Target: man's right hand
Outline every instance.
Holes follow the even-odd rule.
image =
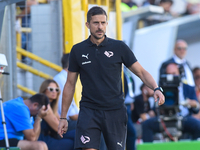
[[[45,105],[43,105],[40,109],[38,113],[38,116],[41,118],[45,117],[48,113],[49,112],[50,104],[48,104],[46,109]]]
[[[63,133],[64,135],[67,131],[68,127],[68,121],[65,119],[60,119],[58,129],[58,134],[61,135],[59,136],[63,138]]]

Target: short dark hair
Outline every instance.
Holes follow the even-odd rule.
[[[200,68],[198,67],[196,67],[192,70],[193,74],[197,71],[200,70]]]
[[[37,94],[36,94],[30,97],[29,99],[31,102],[32,103],[37,102],[39,104],[39,108],[40,108],[44,105],[45,105],[47,109],[47,105],[49,104],[49,99],[45,94],[39,93]]]
[[[171,3],[171,6],[173,4],[173,0],[160,0],[160,4],[163,3],[167,2]]]
[[[68,68],[69,64],[69,53],[65,54],[64,54],[61,59],[62,67],[63,69]]]
[[[166,69],[168,66],[168,65],[172,64],[177,65],[178,69],[179,68],[182,66],[180,65],[175,62],[169,62],[171,63],[168,62],[166,63],[164,63],[162,67],[163,67],[162,70],[161,76],[163,74],[167,74]],[[180,69],[179,72],[180,74]]]
[[[93,7],[88,11],[87,16],[87,22],[89,23],[91,19],[92,16],[99,15],[105,15],[107,19],[107,16],[106,11],[102,8],[98,6],[95,6]]]

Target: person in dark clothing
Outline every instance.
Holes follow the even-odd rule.
[[[155,115],[154,110],[152,109],[150,105],[149,98],[153,96],[153,90],[152,90],[145,85],[143,83],[142,86],[140,88],[142,93],[139,95],[135,97],[134,106],[134,108],[132,112],[132,120],[135,124],[137,122],[140,117],[142,120],[143,121],[147,120],[148,118],[156,116]]]
[[[92,150],[99,149],[100,139],[101,133],[103,133],[108,150],[125,150],[125,144],[127,125],[127,113],[123,98],[121,74],[123,64],[136,75],[149,87],[155,91],[154,96],[155,100],[159,99],[158,104],[161,105],[165,102],[164,96],[153,78],[139,63],[133,53],[124,42],[109,38],[105,35],[107,24],[107,14],[101,7],[95,6],[88,11],[86,25],[90,31],[91,35],[88,39],[73,46],[70,55],[68,73],[67,81],[64,88],[62,103],[62,109],[58,132],[61,137],[67,131],[68,123],[66,117],[67,112],[73,98],[76,83],[79,73],[83,89],[82,90],[82,97],[80,103],[80,111],[76,129],[75,148],[81,148],[85,150]]]
[[[158,4],[156,5],[162,7],[164,11],[164,13],[162,14],[154,14],[146,18],[146,23],[148,26],[153,25],[164,22],[174,19],[175,17],[171,12],[171,8],[173,4],[173,0],[160,0]]]
[[[142,137],[142,130],[141,123],[146,120],[150,118],[155,116],[154,110],[151,107],[149,100],[150,97],[153,97],[153,90],[152,90],[145,85],[143,83],[140,88],[142,93],[141,94],[136,96],[135,99],[134,104],[133,102],[134,108],[131,114],[132,116],[132,120],[135,128],[136,130],[138,140],[139,139]]]

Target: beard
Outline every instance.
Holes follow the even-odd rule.
[[[105,32],[101,30],[99,30],[95,32],[99,32],[99,31],[103,32],[103,35],[100,37],[96,36],[95,33],[91,32],[91,34],[94,38],[98,40],[103,38],[105,36]]]

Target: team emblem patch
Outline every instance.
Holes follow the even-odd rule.
[[[80,139],[81,139],[82,143],[85,144],[89,142],[90,142],[90,138],[88,136],[84,136],[82,135]]]
[[[107,57],[111,58],[110,57],[114,55],[115,54],[111,51],[105,51],[104,53]]]

